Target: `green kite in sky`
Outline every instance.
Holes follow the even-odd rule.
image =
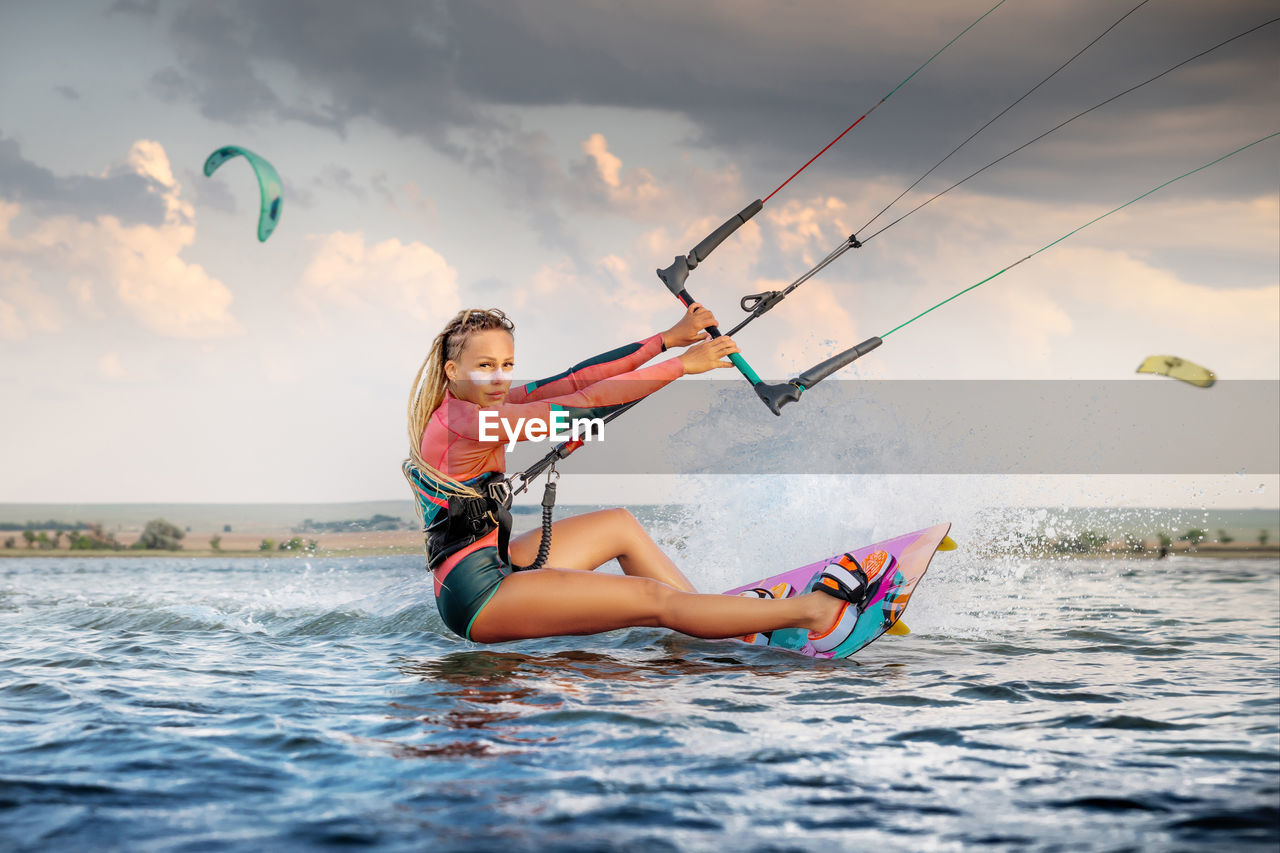
[[[260,191],[260,215],[258,225],[258,240],[265,242],[272,233],[279,221],[282,210],[282,183],[276,170],[267,160],[252,152],[239,146],[229,145],[217,149],[206,159],[203,169],[205,175],[210,176],[224,163],[237,156],[243,156],[250,164],[257,178]]]

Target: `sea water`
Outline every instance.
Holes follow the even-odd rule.
[[[850,660],[824,662],[731,641],[704,641],[653,628],[483,647],[460,640],[441,625],[420,558],[29,558],[0,561],[0,850],[279,850],[354,847],[378,850],[905,850],[981,848],[1019,850],[1275,849],[1280,842],[1280,568],[1275,559],[1049,559],[985,552],[957,527],[961,551],[939,554],[906,613],[911,635],[883,638]],[[825,542],[792,541],[788,564],[755,566],[695,556],[673,522],[663,540],[697,582],[715,590],[819,557]]]

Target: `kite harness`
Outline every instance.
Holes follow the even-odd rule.
[[[451,556],[497,531],[497,550],[502,563],[515,571],[542,569],[549,554],[552,532],[552,514],[555,503],[558,474],[551,463],[543,493],[541,538],[536,559],[529,566],[515,566],[510,558],[509,547],[513,523],[510,510],[514,493],[510,481],[496,472],[489,472],[470,485],[480,494],[476,496],[454,494],[448,497],[445,518],[424,528],[429,570],[434,571]],[[427,492],[433,488],[430,482],[409,459],[402,464],[405,475],[417,491]],[[524,477],[519,473],[512,480]]]

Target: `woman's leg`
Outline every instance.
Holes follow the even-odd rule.
[[[472,623],[470,637],[484,643],[562,635],[589,634],[633,626],[665,627],[701,638],[728,638],[757,632],[796,627],[817,631],[827,630],[839,614],[842,601],[817,592],[779,600],[684,592],[654,579],[555,569],[514,573],[506,578]]]
[[[692,592],[696,589],[651,538],[629,511],[618,508],[593,512],[560,520],[553,524],[551,550],[546,564],[573,570],[593,570],[616,557],[625,575],[656,580],[680,590]],[[514,537],[509,546],[511,558],[517,565],[528,565],[535,559],[541,535],[540,528]]]

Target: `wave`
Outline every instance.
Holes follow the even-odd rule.
[[[417,561],[392,557],[306,562],[299,566],[252,559],[111,561],[69,560],[55,572],[43,572],[28,591],[17,585],[3,591],[9,618],[34,627],[120,633],[213,632],[285,636],[304,635],[327,636],[387,634],[422,631],[448,633],[437,612],[430,582]]]

